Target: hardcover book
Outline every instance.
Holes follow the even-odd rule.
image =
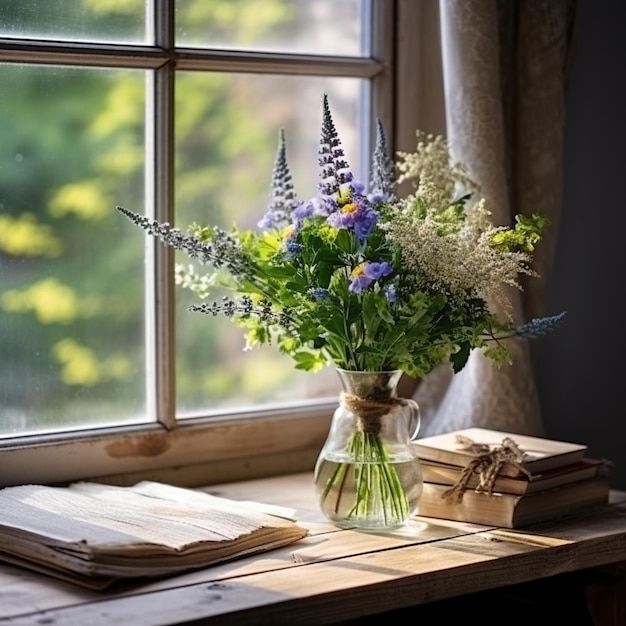
[[[450,486],[425,482],[418,509],[418,516],[431,517],[506,528],[518,528],[530,524],[554,519],[587,507],[603,505],[608,503],[610,490],[608,476],[597,476],[527,495],[519,495],[496,492],[489,494],[467,489],[459,500],[444,497]]]
[[[242,502],[217,497],[198,490],[187,489],[150,481],[143,481],[127,488],[87,482],[74,483],[67,487],[32,485],[9,487],[0,490],[0,559],[93,589],[104,589],[117,579],[145,577],[161,577],[280,547],[304,538],[309,532],[295,522],[292,509],[246,501]]]
[[[593,477],[602,472],[605,465],[604,461],[599,459],[583,458],[581,461],[563,466],[547,470],[541,473],[516,478],[500,475],[496,477],[493,486],[493,491],[520,495],[534,493],[572,482]],[[431,461],[421,460],[422,475],[425,481],[451,486],[456,484],[461,478],[464,467]],[[469,479],[466,485],[467,489],[475,489],[480,487],[480,477],[474,473]]]
[[[506,462],[497,474],[514,477],[520,477],[528,474],[538,474],[551,469],[582,461],[587,451],[587,445],[560,441],[481,428],[468,428],[451,432],[418,439],[413,443],[415,451],[420,459],[464,467],[479,455],[464,443],[469,440],[489,450],[493,450],[501,445],[506,438],[512,439],[523,452],[523,460],[517,465]]]

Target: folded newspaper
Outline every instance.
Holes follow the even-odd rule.
[[[120,579],[166,576],[287,545],[305,537],[308,531],[296,523],[293,509],[247,501],[237,501],[214,496],[199,490],[182,488],[151,481],[144,481],[128,487],[114,486],[90,482],[78,482],[65,487],[26,485],[0,489],[0,560],[25,567],[93,589],[103,589]]]

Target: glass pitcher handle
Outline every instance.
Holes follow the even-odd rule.
[[[417,437],[420,429],[421,423],[421,414],[419,406],[415,400],[409,399],[405,399],[406,405],[410,411],[409,428],[409,437],[410,441],[414,441]]]

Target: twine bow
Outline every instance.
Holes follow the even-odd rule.
[[[455,502],[461,502],[466,488],[473,475],[478,476],[478,484],[475,491],[485,491],[488,495],[492,494],[497,476],[505,464],[510,463],[531,479],[531,475],[521,464],[525,459],[525,454],[514,440],[508,436],[503,439],[501,445],[493,449],[487,444],[474,442],[472,439],[458,434],[456,440],[461,449],[476,455],[466,466],[456,484],[442,494],[442,498]]]

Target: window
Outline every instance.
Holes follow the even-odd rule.
[[[56,481],[196,466],[204,479],[310,467],[325,436],[338,389],[334,372],[298,375],[291,362],[269,349],[243,353],[243,337],[227,322],[186,311],[195,297],[174,285],[174,263],[187,261],[152,241],[115,211],[116,204],[185,227],[192,222],[254,225],[266,208],[279,128],[285,128],[289,163],[299,196],[304,199],[315,193],[321,95],[326,92],[348,159],[359,178],[366,180],[374,116],[381,117],[396,136],[403,126],[414,130],[396,99],[412,80],[408,73],[401,87],[394,78],[412,42],[396,36],[401,12],[416,13],[407,0],[131,0],[123,3],[106,0],[0,0],[0,80],[4,88],[0,116],[3,155],[0,179],[0,485]]]

